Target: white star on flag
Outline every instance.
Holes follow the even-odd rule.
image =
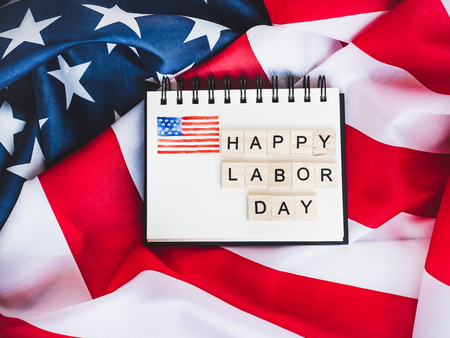
[[[107,43],[108,54],[110,54],[113,49],[118,45],[114,43]],[[131,46],[128,46],[139,58],[140,56],[136,48]]]
[[[11,0],[11,1],[0,7],[0,9],[13,4],[18,2],[21,0]]]
[[[0,37],[7,38],[12,40],[5,51],[3,55],[2,59],[7,55],[13,50],[24,42],[28,42],[37,44],[45,46],[45,44],[40,33],[44,29],[56,20],[62,16],[55,17],[37,22],[35,22],[34,18],[30,9],[28,9],[19,27],[0,33]]]
[[[48,119],[49,118],[42,118],[44,119],[39,119],[39,125],[41,129],[42,127]]]
[[[0,108],[0,142],[11,156],[14,152],[14,134],[22,131],[24,127],[26,122],[18,119],[14,118],[12,109],[10,104],[5,100]]]
[[[84,4],[82,5],[104,15],[94,30],[97,30],[103,27],[116,23],[121,23],[127,26],[131,29],[141,38],[140,30],[137,22],[135,18],[152,15],[152,14],[129,13],[121,9],[117,4],[111,8],[107,8],[95,5]]]
[[[35,138],[33,149],[30,162],[28,163],[11,166],[7,170],[15,174],[28,180],[32,179],[41,173],[45,170],[45,158],[42,151],[37,138]]]
[[[95,102],[89,94],[85,89],[80,82],[81,77],[82,77],[89,66],[91,62],[87,62],[82,64],[70,67],[60,54],[58,60],[60,66],[60,70],[50,71],[48,73],[63,83],[65,87],[66,97],[66,109],[68,109],[71,103],[74,94],[76,94],[82,98],[92,102]]]
[[[153,77],[151,77],[145,80],[152,83],[161,84],[164,77],[168,77],[171,82],[172,83],[176,84],[176,82],[175,81],[171,81],[173,80],[180,74],[186,71],[191,68],[192,68],[195,63],[192,63],[183,69],[178,72],[174,74],[162,74],[156,71],[157,79],[156,79]]]
[[[227,27],[197,18],[185,17],[193,21],[194,21],[194,25],[191,31],[185,40],[184,43],[201,37],[206,36],[209,44],[210,50],[212,50],[216,44],[220,37],[221,31],[230,30]]]

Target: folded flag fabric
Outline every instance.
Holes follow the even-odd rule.
[[[212,337],[446,337],[450,331],[450,236],[449,223],[450,189],[447,183],[450,172],[450,4],[447,0],[359,1],[230,1],[199,0],[159,2],[61,1],[14,0],[0,4],[0,336],[9,337]],[[349,246],[212,247],[182,246],[148,247],[142,245],[144,172],[144,97],[147,90],[159,90],[164,76],[174,84],[180,74],[187,80],[196,74],[204,83],[211,74],[217,79],[229,74],[236,89],[240,75],[262,75],[264,87],[270,87],[271,75],[278,75],[283,87],[286,75],[292,75],[298,88],[306,74],[314,81],[326,74],[327,86],[339,88],[346,96],[346,139],[349,230]]]

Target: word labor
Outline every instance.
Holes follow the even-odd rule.
[[[288,189],[293,188],[297,189],[324,188],[337,188],[339,183],[338,167],[336,163],[276,163],[274,162],[264,163],[222,162],[222,188],[242,187],[260,189]]]
[[[292,196],[248,195],[248,220],[253,221],[317,221],[318,217],[318,206],[317,197],[313,195],[309,196]]]
[[[305,156],[311,156],[336,155],[336,133],[333,131],[285,131],[263,130],[247,130],[243,131],[229,130],[223,130],[221,136],[221,150],[222,156],[294,156],[298,155]]]

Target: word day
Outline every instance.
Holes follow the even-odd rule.
[[[307,156],[336,155],[336,133],[333,131],[286,131],[264,130],[223,130],[221,137],[221,150],[222,156],[293,156],[300,155]]]
[[[249,194],[248,197],[248,220],[253,221],[317,221],[318,217],[318,207],[317,196],[300,196],[256,195]]]

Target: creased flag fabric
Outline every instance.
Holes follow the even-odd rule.
[[[450,336],[450,187],[448,181],[450,170],[450,2],[446,0],[293,1],[277,0],[194,0],[161,2],[88,0],[13,0],[0,3],[0,337],[432,337]],[[185,78],[187,96],[194,74],[203,85],[211,75],[218,79],[230,75],[232,88],[239,89],[239,76],[246,75],[250,91],[256,75],[261,75],[264,88],[270,88],[272,75],[278,75],[281,88],[287,86],[287,75],[293,76],[299,91],[306,74],[314,87],[320,75],[325,75],[328,87],[338,87],[345,95],[349,244],[340,246],[143,246],[144,195],[158,193],[150,188],[144,193],[145,158],[144,101],[146,92],[159,90],[166,76],[174,89],[178,76]],[[194,114],[183,116],[162,116],[153,122],[158,126],[158,152],[218,151],[219,120],[212,114],[204,120]],[[218,80],[216,90],[223,90],[223,82]]]

